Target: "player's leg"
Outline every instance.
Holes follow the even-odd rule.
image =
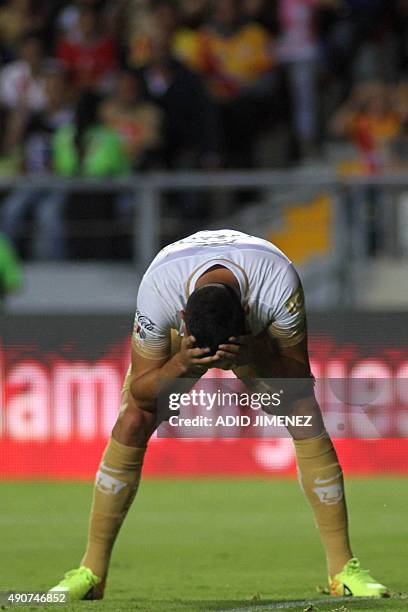
[[[306,416],[312,416],[313,430],[303,427],[288,427],[289,432],[292,436],[296,452],[299,480],[302,488],[313,510],[316,522],[326,553],[329,576],[335,576],[353,556],[350,545],[348,529],[348,520],[344,489],[343,473],[334,447],[330,437],[325,429],[319,407],[313,396],[293,402],[290,409],[291,414]]]
[[[320,409],[313,394],[309,397],[290,402],[285,409],[290,415],[311,416],[312,428],[298,427],[288,427],[289,432],[293,439],[296,451],[299,479],[304,492],[312,507],[316,521],[326,553],[329,575],[333,576],[338,573],[349,560],[353,557],[349,541],[347,511],[344,494],[344,486],[342,472],[336,453],[330,438],[326,432]],[[248,384],[256,389],[257,372],[253,365],[234,368],[234,373]]]
[[[70,599],[96,599],[102,597],[109,565],[111,553],[120,528],[138,489],[146,446],[157,425],[155,415],[139,409],[129,392],[129,373],[123,387],[121,410],[102,458],[96,478],[89,525],[88,540],[85,554],[78,569],[68,573],[55,589],[69,592]]]
[[[315,519],[326,554],[328,568],[330,591],[334,595],[377,596],[387,595],[387,588],[370,576],[367,571],[361,570],[358,560],[353,557],[349,539],[348,520],[342,469],[339,463],[336,451],[329,435],[325,429],[319,406],[314,396],[293,402],[290,409],[291,414],[306,416],[311,415],[314,427],[311,435],[306,433],[306,427],[289,427],[288,429],[293,438],[297,460],[299,480],[302,488],[313,510]]]
[[[105,578],[107,573],[111,552],[121,525],[136,494],[140,480],[144,456],[148,441],[156,426],[156,419],[155,415],[139,409],[128,391],[128,382],[126,382],[123,392],[123,401],[120,414],[113,429],[112,434],[104,453],[97,473],[91,512],[87,549],[80,564],[91,569],[95,575]]]
[[[333,595],[349,594],[367,596],[376,596],[385,595],[387,591],[386,587],[376,581],[365,571],[361,570],[358,560],[353,557],[349,539],[347,511],[342,470],[334,446],[325,428],[320,409],[313,392],[306,392],[306,397],[291,402],[285,410],[289,415],[312,416],[312,427],[287,427],[293,439],[296,453],[300,484],[314,512],[315,519],[325,550],[327,561],[330,587]],[[258,373],[255,365],[234,368],[234,373],[251,388],[258,390],[257,383]]]

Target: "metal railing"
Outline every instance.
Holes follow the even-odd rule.
[[[363,214],[361,204],[364,190],[380,190],[382,195],[388,245],[395,247],[394,233],[396,224],[395,211],[392,205],[393,196],[408,189],[408,171],[402,171],[367,177],[358,176],[342,177],[333,169],[320,167],[294,170],[221,171],[215,172],[194,171],[186,172],[157,172],[133,175],[125,178],[105,179],[88,179],[82,178],[68,179],[52,176],[7,178],[0,176],[0,192],[17,189],[24,189],[72,192],[78,191],[96,194],[107,192],[126,192],[134,194],[134,204],[135,214],[133,231],[134,259],[137,264],[144,268],[160,248],[163,228],[170,218],[163,215],[163,195],[172,192],[188,194],[195,191],[216,193],[251,189],[268,193],[282,193],[284,189],[322,188],[330,190],[338,195],[342,206],[359,212],[350,219],[344,219],[344,226],[339,226],[339,231],[350,231],[354,237],[352,241],[355,255],[364,256],[363,250],[358,254],[358,245],[362,243],[361,236],[367,222],[367,215]],[[220,216],[214,205],[207,225],[214,226],[221,222],[227,222],[229,217],[224,214]],[[200,219],[196,220],[193,227],[180,218],[177,222],[180,232],[200,229]],[[249,203],[245,207],[246,215],[250,214]]]

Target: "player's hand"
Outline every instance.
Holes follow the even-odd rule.
[[[183,337],[179,351],[174,357],[178,362],[186,374],[192,373],[192,375],[203,374],[211,367],[216,367],[216,365],[220,360],[217,355],[208,355],[210,352],[210,348],[202,348],[196,347],[196,340],[193,336]]]
[[[264,349],[264,343],[263,339],[252,335],[245,335],[237,337],[230,337],[228,344],[219,345],[219,349],[216,354],[218,358],[231,367],[244,366],[254,362],[258,356],[258,351]]]

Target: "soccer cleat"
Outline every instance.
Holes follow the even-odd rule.
[[[94,574],[90,569],[84,566],[78,568],[67,572],[62,580],[48,592],[58,592],[67,593],[70,601],[102,599],[104,594],[105,582]]]
[[[385,586],[378,582],[370,575],[368,570],[361,569],[359,560],[356,558],[352,558],[345,564],[344,568],[329,581],[330,594],[334,596],[374,597],[389,597],[388,589]]]

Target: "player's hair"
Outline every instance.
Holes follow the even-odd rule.
[[[216,283],[203,286],[193,292],[188,299],[185,311],[185,320],[189,333],[195,337],[197,346],[202,348],[207,347],[211,349],[211,354],[215,354],[220,344],[227,343],[230,337],[246,334],[245,313],[239,297],[231,286]]]

